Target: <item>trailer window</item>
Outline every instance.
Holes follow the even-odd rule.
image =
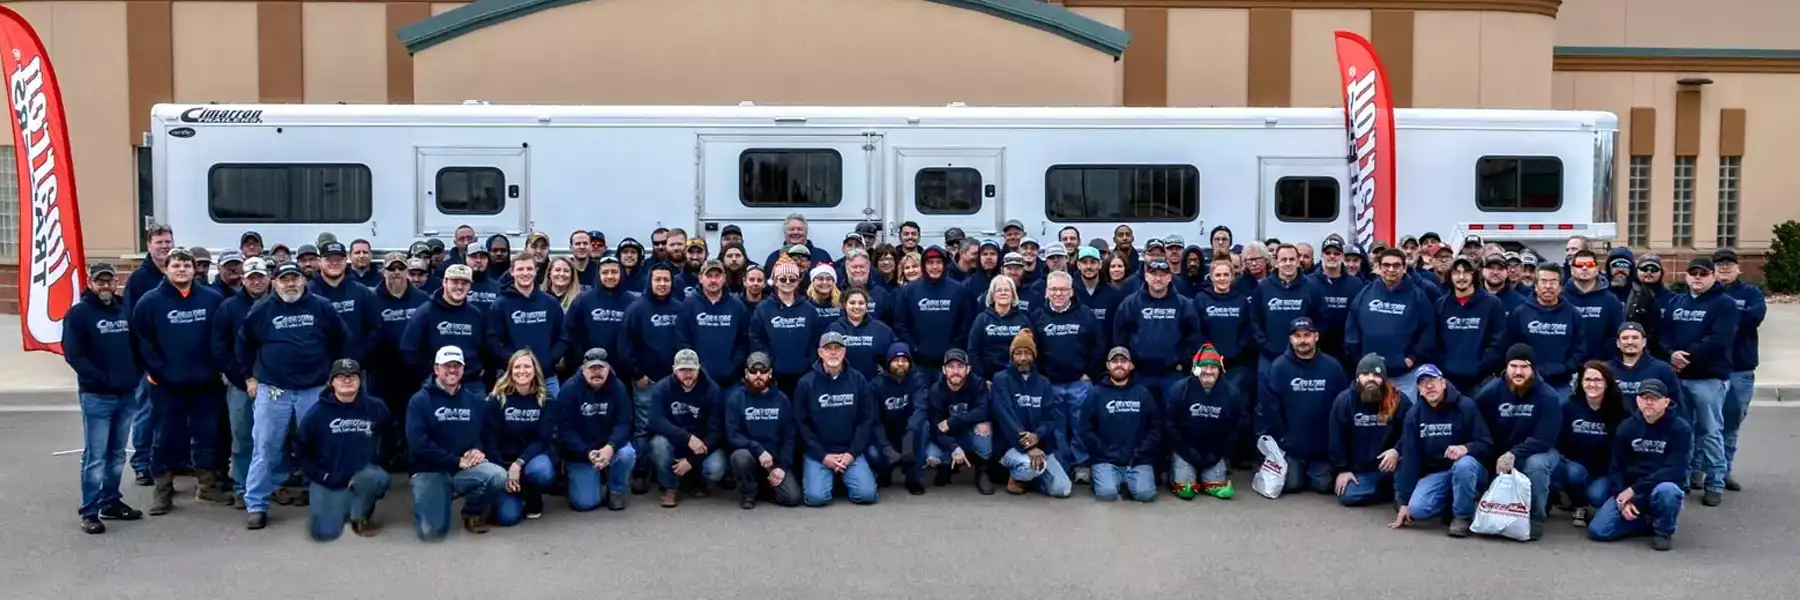
[[[505,207],[506,188],[505,175],[500,169],[492,167],[445,167],[438,171],[435,178],[436,204],[439,212],[443,214],[480,215],[498,215]]]
[[[1556,157],[1483,157],[1477,162],[1476,202],[1479,210],[1491,212],[1552,212],[1560,209],[1562,204],[1563,168],[1561,159]]]
[[[1050,220],[1060,222],[1119,222],[1193,221],[1199,214],[1199,173],[1195,167],[1187,165],[1056,165],[1046,172],[1045,209]]]
[[[208,181],[209,212],[214,222],[225,223],[277,222],[282,223],[365,223],[372,215],[372,185],[370,168],[361,164],[216,164],[210,169]]]
[[[740,200],[743,205],[751,207],[832,207],[841,203],[843,190],[843,166],[841,154],[831,149],[749,149],[740,154]]]
[[[982,205],[982,176],[978,169],[966,167],[921,168],[915,175],[915,205],[920,214],[973,214],[978,212]]]
[[[1338,218],[1340,204],[1338,180],[1330,177],[1282,177],[1276,183],[1276,216],[1282,222],[1332,222]]]

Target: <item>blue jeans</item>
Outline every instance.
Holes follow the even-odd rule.
[[[81,504],[77,512],[82,518],[97,517],[102,508],[122,497],[119,488],[125,462],[129,431],[137,403],[135,395],[108,395],[83,393],[78,395],[83,422],[84,442],[80,465],[81,477]]]
[[[1093,493],[1098,500],[1113,501],[1119,498],[1118,489],[1122,480],[1135,501],[1146,502],[1154,501],[1157,493],[1153,466],[1147,465],[1123,466],[1106,463],[1099,463],[1090,466]]]
[[[633,404],[633,446],[649,448],[650,440],[649,423],[652,407],[649,388],[639,389],[633,387],[631,391]],[[645,474],[651,461],[635,463],[634,472],[640,475]]]
[[[219,467],[219,418],[223,405],[223,400],[215,386],[203,386],[192,388],[170,389],[166,386],[152,386],[151,399],[157,410],[157,431],[154,437],[152,475],[163,475],[190,465],[198,469],[215,469]]]
[[[254,451],[254,443],[253,398],[244,390],[234,387],[228,387],[226,394],[226,406],[232,437],[231,444],[230,467],[234,490],[238,494],[244,494]]]
[[[296,424],[317,402],[324,387],[286,390],[264,383],[258,386],[253,413],[252,435],[254,448],[247,479],[245,501],[247,513],[267,512],[270,495],[289,474],[285,459],[285,446],[290,426]]]
[[[339,490],[332,490],[315,483],[310,486],[308,511],[309,531],[314,540],[323,542],[338,539],[347,520],[369,520],[377,502],[385,496],[390,484],[390,477],[384,469],[372,464],[356,473],[347,487]]]
[[[675,491],[679,490],[680,478],[673,472],[674,455],[672,443],[662,436],[652,436],[649,447],[649,462],[658,484],[665,491]],[[689,457],[690,466],[697,467],[702,480],[702,485],[709,486],[722,480],[727,470],[726,454],[719,448],[708,448],[708,453],[695,464],[695,457]],[[686,447],[685,439],[681,444]]]
[[[491,462],[484,462],[479,465],[454,473],[416,473],[411,476],[414,504],[415,532],[422,541],[439,541],[447,535],[450,524],[451,509],[454,498],[460,496],[465,498],[462,514],[467,517],[485,516],[499,497],[503,495],[507,472],[505,468]]]
[[[1694,450],[1690,465],[1692,471],[1706,474],[1705,491],[1723,492],[1728,459],[1723,441],[1724,411],[1728,393],[1723,380],[1682,380],[1681,384],[1686,398],[1692,400],[1694,417]]]
[[[1562,456],[1556,450],[1548,450],[1532,456],[1514,466],[1531,481],[1531,505],[1530,520],[1535,523],[1542,523],[1546,520],[1552,475],[1562,464]]]
[[[993,449],[992,435],[980,435],[971,430],[958,437],[957,444],[966,452],[983,459],[991,457]],[[936,443],[928,441],[925,446],[926,450],[922,455],[921,464],[928,466],[933,462],[941,466],[948,466],[951,452],[939,447]]]
[[[1077,419],[1092,388],[1091,381],[1078,381],[1061,384],[1052,384],[1051,388],[1053,397],[1064,407],[1064,414],[1068,416],[1063,427],[1059,432],[1063,441],[1057,453],[1063,463],[1072,466],[1084,465],[1088,460],[1089,456],[1079,437],[1077,430]]]
[[[520,491],[516,493],[504,493],[497,499],[495,511],[495,524],[502,526],[512,526],[523,520],[527,496],[536,497],[541,500],[542,488],[553,483],[555,479],[555,471],[554,460],[548,455],[540,455],[527,462],[521,471],[521,482]]]
[[[1663,536],[1671,537],[1676,533],[1679,514],[1683,506],[1684,490],[1682,485],[1666,482],[1657,484],[1646,501],[1636,500],[1641,512],[1635,520],[1625,520],[1617,502],[1610,498],[1600,504],[1596,515],[1587,528],[1589,539],[1596,541],[1610,541],[1652,533]]]
[[[1016,449],[1007,450],[1000,460],[1000,465],[1008,469],[1011,479],[1031,487],[1035,487],[1048,495],[1059,498],[1069,497],[1072,493],[1072,481],[1054,454],[1045,456],[1045,464],[1043,470],[1035,470],[1031,467],[1029,455]]]
[[[604,471],[594,469],[591,463],[585,461],[565,463],[564,469],[568,479],[567,499],[571,508],[578,512],[590,511],[599,507],[609,494],[623,497],[627,492],[630,475],[637,461],[637,455],[632,445],[628,443],[615,450],[612,462]],[[602,487],[603,477],[606,483]]]
[[[1317,493],[1324,494],[1333,494],[1335,485],[1331,466],[1326,459],[1302,459],[1290,454],[1286,457],[1288,469],[1283,491],[1287,493],[1297,492],[1304,488],[1308,488]]]
[[[1179,455],[1173,455],[1171,469],[1171,481],[1177,484],[1224,483],[1229,481],[1228,460],[1222,459],[1198,472],[1195,467]]]
[[[133,470],[141,474],[151,474],[157,414],[153,403],[150,399],[150,386],[147,379],[142,379],[136,393],[130,420],[130,430],[132,449],[130,464]]]
[[[1353,507],[1368,506],[1380,503],[1387,498],[1381,493],[1383,488],[1391,485],[1391,475],[1377,470],[1373,471],[1356,473],[1353,481],[1347,485],[1343,493],[1338,495],[1338,499],[1343,506]]]
[[[1463,456],[1455,461],[1449,470],[1426,474],[1419,479],[1409,498],[1397,498],[1399,502],[1408,508],[1411,517],[1418,522],[1440,517],[1445,508],[1449,508],[1453,517],[1470,519],[1474,517],[1479,496],[1479,487],[1486,477],[1485,468],[1472,456]]]
[[[820,461],[809,456],[804,459],[803,498],[806,505],[813,507],[824,507],[832,501],[832,491],[835,473]],[[855,454],[852,463],[842,474],[849,499],[855,504],[872,504],[878,501],[878,491],[873,473],[869,468],[866,457]]]
[[[1724,470],[1725,476],[1730,477],[1737,450],[1739,431],[1748,414],[1755,390],[1755,371],[1737,371],[1730,374],[1728,395],[1722,409],[1722,420],[1721,437],[1725,460]]]
[[[1611,495],[1608,478],[1604,476],[1591,478],[1587,468],[1578,462],[1564,458],[1561,464],[1554,474],[1551,487],[1557,490],[1568,491],[1579,507],[1585,502],[1585,506],[1598,507],[1605,503]]]

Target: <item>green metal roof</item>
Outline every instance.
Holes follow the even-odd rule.
[[[1062,7],[1037,0],[924,0],[963,9],[981,12],[1051,33],[1118,58],[1130,42],[1130,35],[1125,31],[1088,18]],[[479,0],[400,28],[397,34],[409,53],[414,53],[477,30],[542,11],[588,0]]]

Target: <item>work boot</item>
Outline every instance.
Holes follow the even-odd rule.
[[[1575,509],[1572,522],[1575,527],[1583,528],[1587,527],[1594,515],[1594,509],[1589,507],[1583,507]]]
[[[372,537],[378,534],[382,526],[371,519],[354,519],[350,521],[350,527],[355,534],[361,537]]]
[[[198,470],[196,474],[197,483],[195,491],[195,499],[201,503],[218,506],[228,506],[232,504],[232,497],[228,490],[220,490],[217,471],[209,470]]]
[[[1670,551],[1674,547],[1670,536],[1656,535],[1652,538],[1651,547],[1656,551]]]
[[[81,528],[84,533],[92,535],[102,534],[106,532],[106,527],[100,519],[95,517],[90,516],[81,518]]]
[[[1542,539],[1544,532],[1544,523],[1534,521],[1529,524],[1529,532],[1528,539],[1524,541],[1533,542],[1538,541]]]
[[[621,511],[625,509],[627,505],[626,497],[622,494],[612,493],[608,493],[606,503],[609,511]]]
[[[175,492],[173,482],[174,477],[173,473],[166,473],[154,479],[153,501],[148,511],[149,515],[156,516],[165,515],[172,511]]]
[[[677,506],[679,502],[679,496],[677,492],[673,490],[667,490],[662,493],[660,500],[660,505],[665,508],[672,508]]]
[[[293,501],[291,506],[298,507],[308,507],[310,499],[310,491],[305,488],[297,488],[292,495]]]
[[[271,501],[277,505],[288,506],[293,504],[295,491],[291,488],[285,487],[278,487],[271,495]]]
[[[247,514],[246,523],[247,530],[260,530],[265,528],[267,524],[267,512],[251,512]]]
[[[1722,493],[1718,491],[1708,490],[1703,493],[1701,502],[1704,506],[1711,507],[1716,507],[1722,505]]]
[[[1742,490],[1740,483],[1736,480],[1734,475],[1727,475],[1724,488],[1728,491],[1737,492]]]
[[[463,515],[463,525],[466,532],[478,535],[487,533],[489,529],[485,515]]]
[[[629,485],[630,492],[635,495],[643,495],[647,493],[649,488],[649,481],[647,476],[633,474],[630,480]]]
[[[1009,476],[1006,482],[1006,490],[1008,494],[1015,495],[1023,495],[1028,491],[1024,484]]]
[[[234,493],[233,495],[231,507],[235,509],[243,509],[247,507],[244,500],[244,494],[240,493]]]
[[[1457,517],[1452,520],[1447,532],[1447,536],[1455,538],[1465,538],[1471,536],[1471,519],[1461,517]]]
[[[1698,491],[1703,490],[1706,478],[1704,473],[1696,471],[1690,474],[1689,485],[1690,490]]]
[[[971,463],[977,491],[982,495],[992,495],[996,492],[994,480],[988,466],[989,460],[971,456]]]
[[[925,485],[921,479],[908,475],[905,480],[905,486],[909,494],[915,496],[925,495],[926,490]]]

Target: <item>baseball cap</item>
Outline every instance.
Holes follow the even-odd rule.
[[[696,352],[691,349],[682,349],[675,354],[673,362],[673,368],[677,370],[689,369],[690,370],[696,370],[701,368],[700,360]]]
[[[1344,248],[1344,242],[1342,237],[1335,234],[1326,237],[1321,246],[1321,251],[1327,251],[1335,249],[1342,252]]]
[[[98,262],[91,264],[88,268],[89,280],[96,279],[101,276],[112,276],[116,277],[117,273],[116,267],[109,263],[103,262]]]
[[[347,256],[347,251],[343,244],[335,241],[331,241],[322,245],[320,249],[322,256]]]
[[[618,250],[622,251],[623,249],[630,248],[636,249],[641,253],[643,249],[642,244],[633,238],[629,237],[625,237],[619,244]]]
[[[1290,333],[1306,330],[1317,332],[1318,330],[1313,321],[1307,317],[1302,317],[1292,320],[1290,327]]]
[[[1009,252],[1004,255],[1002,263],[1003,266],[1008,267],[1015,266],[1024,267],[1024,260],[1022,255],[1017,252]]]
[[[723,227],[721,231],[721,236],[736,234],[742,236],[742,231],[740,227],[734,224],[730,224]],[[593,237],[591,233],[589,237]]]
[[[1045,259],[1056,258],[1068,258],[1068,251],[1060,244],[1054,244],[1044,250],[1043,254]]]
[[[1165,244],[1161,238],[1151,238],[1146,242],[1145,249],[1148,250],[1155,248],[1163,248]]]
[[[429,245],[422,241],[418,241],[411,244],[408,249],[407,254],[410,256],[430,255],[432,251]]]
[[[711,259],[704,262],[701,269],[702,274],[717,270],[724,271],[723,263],[717,259]]]
[[[425,241],[427,248],[433,252],[437,252],[445,250],[445,245],[443,241],[439,239],[433,238]]]
[[[1634,331],[1642,335],[1647,335],[1645,328],[1637,322],[1633,321],[1628,321],[1621,325],[1618,333],[1623,333],[1627,331]]]
[[[896,358],[905,357],[911,359],[910,347],[905,342],[895,342],[887,348],[886,358],[889,362]]]
[[[750,354],[746,361],[745,365],[746,371],[753,371],[766,370],[770,369],[772,365],[772,361],[769,355],[763,351],[757,351]]]
[[[419,258],[411,258],[406,261],[407,269],[409,271],[429,271],[429,266],[425,259]]]
[[[1712,259],[1704,256],[1697,256],[1690,260],[1687,266],[1687,271],[1692,271],[1696,269],[1703,269],[1710,272],[1715,271],[1715,265]]]
[[[799,244],[789,245],[785,250],[785,254],[792,256],[799,256],[809,258],[811,257],[811,251],[806,246]]]
[[[583,356],[582,369],[593,366],[601,366],[610,368],[607,351],[603,348],[593,348],[586,351]]]
[[[446,280],[453,280],[472,281],[473,271],[468,265],[456,264],[447,268],[443,277]]]
[[[997,240],[991,239],[985,239],[980,242],[980,248],[992,248],[997,250],[1001,248],[1000,244]]]
[[[244,232],[240,237],[240,246],[253,240],[260,244],[263,240],[261,234],[253,230],[249,230]]]
[[[1448,245],[1439,245],[1436,249],[1432,256],[1451,255],[1456,253]]]
[[[452,345],[448,345],[440,348],[435,355],[434,364],[439,365],[445,365],[453,363],[458,364],[465,364],[463,351],[459,347]]]
[[[1523,266],[1532,267],[1536,267],[1539,263],[1538,257],[1533,253],[1526,252],[1520,254],[1520,261]]]
[[[1476,234],[1471,234],[1464,237],[1463,247],[1476,246],[1480,246],[1484,244],[1481,236]]]
[[[1041,244],[1033,238],[1029,237],[1026,237],[1021,240],[1020,245],[1021,248],[1028,246],[1040,247],[1041,249]]]
[[[837,332],[829,332],[821,336],[818,347],[825,348],[831,345],[837,345],[841,347],[845,345],[845,337],[841,334]]]
[[[598,265],[615,264],[621,264],[620,260],[613,253],[609,253],[604,256],[600,257],[598,261]]]
[[[205,247],[192,247],[187,249],[190,257],[196,262],[211,262],[211,254]]]
[[[1003,230],[1014,229],[1024,230],[1024,225],[1021,220],[1014,219],[1010,219],[1003,225]]]
[[[943,363],[946,365],[953,362],[959,362],[965,365],[969,364],[969,359],[967,353],[963,350],[959,348],[952,348],[945,353]]]
[[[1720,248],[1713,253],[1711,259],[1715,263],[1726,262],[1739,263],[1739,258],[1738,254],[1734,249],[1728,248]]]
[[[491,257],[491,251],[489,247],[483,244],[471,244],[466,251],[466,256],[482,255]]]
[[[1173,246],[1174,247],[1180,248],[1185,246],[1185,241],[1183,237],[1178,235],[1172,235],[1164,238],[1165,247]]]
[[[1111,361],[1112,359],[1121,357],[1130,360],[1131,358],[1131,353],[1125,346],[1116,346],[1109,351],[1107,357],[1107,361]]]
[[[934,259],[944,260],[946,256],[945,250],[938,246],[934,245],[925,249],[921,256],[921,261],[926,261]]]
[[[330,372],[331,378],[346,374],[361,375],[362,370],[358,362],[352,359],[346,358],[342,358],[333,362]]]
[[[271,267],[269,260],[261,257],[252,257],[244,262],[245,276],[256,275],[269,276]]]
[[[704,238],[696,237],[694,238],[690,238],[686,243],[684,247],[690,249],[695,248],[706,249],[707,245]]]
[[[966,238],[966,236],[962,229],[958,227],[953,227],[946,230],[944,234],[945,243],[952,243]]]
[[[1475,263],[1467,257],[1459,256],[1452,261],[1452,268],[1453,270],[1459,267],[1464,268],[1470,271],[1477,271],[1478,269]]]
[[[384,256],[383,263],[384,268],[398,264],[404,267],[408,264],[408,259],[404,254],[397,252],[390,252]]]
[[[1669,391],[1661,380],[1652,378],[1644,381],[1639,384],[1637,396],[1648,396],[1656,398],[1668,398]]]
[[[1090,246],[1083,246],[1077,250],[1077,260],[1085,260],[1089,259],[1098,260],[1100,259],[1100,251],[1097,249]]]
[[[244,259],[240,250],[234,249],[225,249],[220,253],[219,260],[219,264],[242,263]]]
[[[302,270],[297,263],[291,261],[282,263],[276,267],[274,275],[277,279],[283,277],[290,275],[300,276],[303,275]]]
[[[1416,370],[1417,378],[1421,379],[1430,377],[1443,379],[1444,377],[1440,369],[1431,364],[1426,364],[1421,366]]]
[[[863,234],[853,230],[846,233],[843,239],[845,241],[855,241],[859,243],[864,241]]]
[[[1428,231],[1418,237],[1418,241],[1423,244],[1423,243],[1442,242],[1441,236],[1435,232]]]
[[[338,241],[334,233],[328,232],[322,232],[316,236],[315,245],[319,246],[323,246],[329,243]]]
[[[1145,266],[1146,270],[1167,272],[1171,270],[1171,266],[1167,261],[1161,260],[1154,260],[1147,262]]]
[[[1508,265],[1508,259],[1504,254],[1496,253],[1488,253],[1483,258],[1483,266],[1497,266],[1504,267]]]
[[[1419,240],[1413,236],[1409,235],[1401,237],[1398,243],[1401,247],[1409,244],[1418,244]]]
[[[312,244],[303,244],[296,250],[296,257],[303,257],[307,255],[319,255],[318,249]]]

